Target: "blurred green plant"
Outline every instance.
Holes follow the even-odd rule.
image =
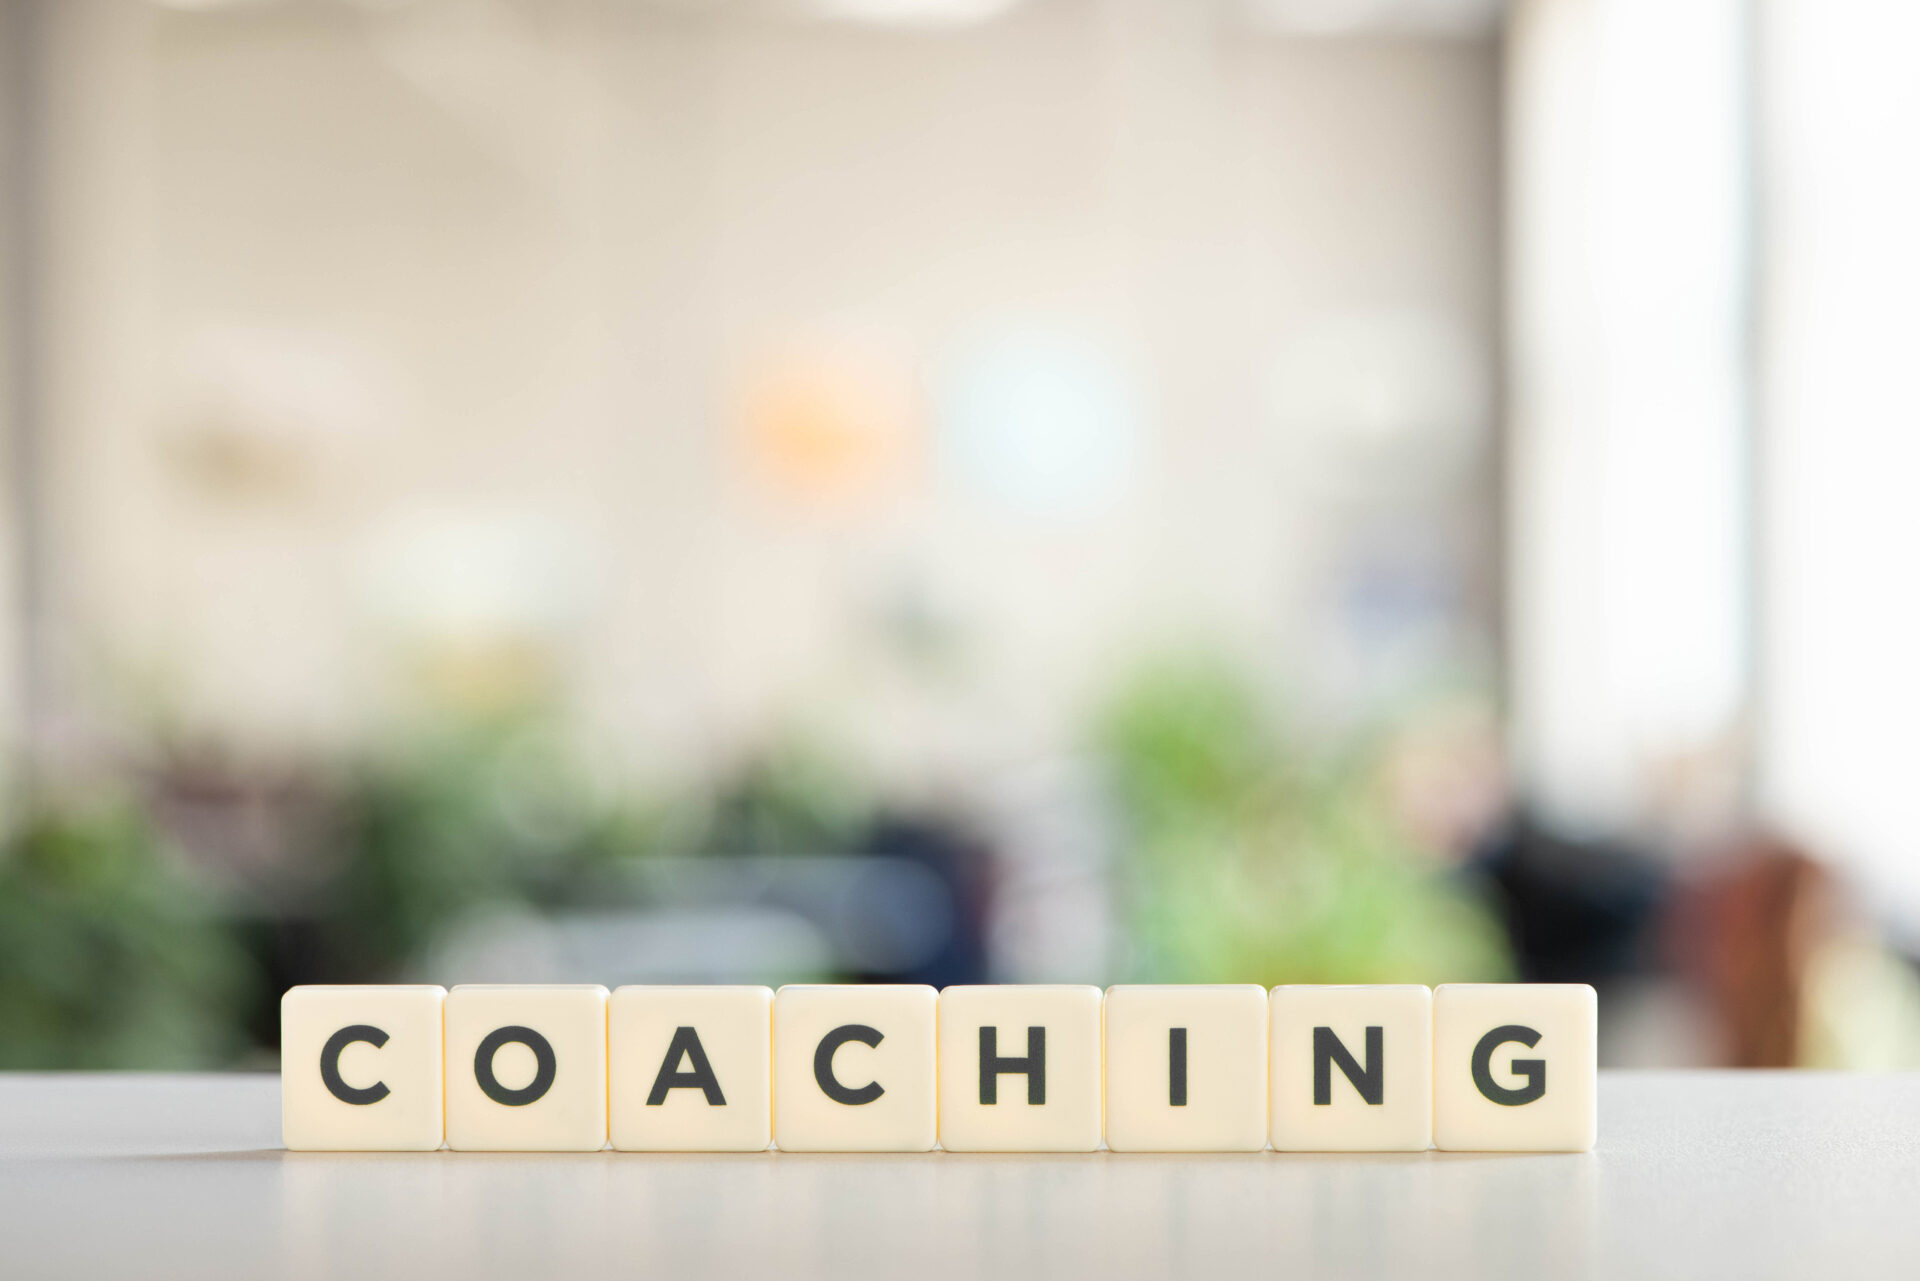
[[[244,1017],[258,981],[252,961],[228,928],[213,916],[207,894],[162,860],[152,829],[135,805],[117,802],[50,811],[30,820],[0,847],[0,1069],[28,1069],[125,1067],[192,1068],[230,1063],[246,1044]]]
[[[544,714],[441,726],[357,769],[345,791],[343,858],[324,915],[351,933],[328,951],[378,973],[392,973],[420,954],[449,923],[505,902],[555,908],[631,896],[622,865],[651,855],[719,856],[811,854],[845,850],[861,839],[872,819],[873,805],[857,774],[811,738],[795,733],[782,734],[728,776],[646,802],[597,785],[561,722]]]
[[[343,973],[390,976],[417,959],[443,929],[469,914],[507,904],[553,906],[576,903],[606,883],[609,868],[654,848],[659,817],[631,804],[617,803],[584,766],[560,725],[548,716],[530,716],[442,726],[356,768],[344,792],[340,869],[319,912],[328,932],[320,951]]]
[[[858,844],[872,824],[877,807],[859,772],[821,736],[790,726],[719,784],[710,803],[703,804],[687,852],[726,856],[776,856],[844,851]]]
[[[1290,746],[1256,685],[1224,662],[1205,658],[1162,661],[1129,682],[1099,720],[1098,742],[1112,774],[1129,850],[1121,893],[1135,948],[1128,965],[1136,978],[1162,982],[1357,983],[1495,980],[1510,976],[1511,960],[1498,919],[1439,851],[1420,849],[1381,802],[1367,752],[1327,759]]]
[[[560,713],[539,706],[422,722],[341,766],[274,764],[207,748],[186,736],[162,736],[134,791],[54,797],[0,845],[0,1068],[176,1068],[227,1065],[272,1042],[279,989],[292,982],[389,982],[408,973],[461,923],[506,909],[540,910],[631,905],[641,891],[631,874],[635,860],[662,854],[693,856],[813,854],[847,849],[863,839],[872,821],[872,799],[856,774],[802,733],[784,733],[725,777],[645,801],[598,769]]]

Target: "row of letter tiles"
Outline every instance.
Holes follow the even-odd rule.
[[[1450,986],[1117,986],[862,986],[717,987],[479,986],[294,987],[282,999],[283,1131],[288,1149],[571,1151],[730,1151],[842,1151],[1083,1152],[1105,1145],[1115,1152],[1286,1151],[1586,1151],[1595,1141],[1596,996],[1587,985],[1457,984]]]

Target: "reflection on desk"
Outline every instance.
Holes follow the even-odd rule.
[[[956,1155],[324,1154],[279,1151],[277,1080],[254,1076],[0,1076],[0,1226],[9,1276],[192,1275],[563,1277],[633,1273],[686,1279],[713,1276],[851,1277],[878,1269],[918,1277],[1319,1275],[1452,1277],[1894,1275],[1920,1252],[1920,1078],[1763,1073],[1602,1074],[1605,1127],[1598,1150],[1583,1155],[1322,1154],[982,1156]]]

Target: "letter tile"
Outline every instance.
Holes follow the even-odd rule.
[[[597,985],[458,985],[446,998],[446,1127],[449,1147],[459,1150],[542,1151],[598,1151],[607,1143],[607,988]]]
[[[1432,995],[1427,987],[1415,985],[1343,986],[1287,985],[1274,988],[1271,997],[1271,1140],[1277,1151],[1425,1151],[1432,1140]]]
[[[781,987],[774,997],[774,1132],[777,1145],[786,1151],[928,1151],[937,1142],[936,1049],[936,991],[921,985],[796,985]]]
[[[771,989],[754,986],[623,986],[613,991],[609,1004],[610,1136],[613,1148],[630,1151],[761,1151],[769,1146],[772,1135],[771,1074]]]
[[[1439,986],[1434,993],[1434,1134],[1440,1149],[1470,1151],[1586,1151],[1596,1139],[1597,999],[1594,988],[1583,984],[1452,984]]]
[[[1105,1130],[1107,1146],[1117,1152],[1188,1151],[1259,1151],[1267,1144],[1268,1076],[1268,995],[1257,985],[1117,986],[1107,989],[1105,1001]]]
[[[941,1144],[950,1151],[1093,1151],[1102,1138],[1102,991],[1094,986],[1028,986],[957,986],[944,989],[939,997],[940,1095],[939,1124]]]
[[[432,1151],[442,1146],[444,1089],[442,1023],[446,989],[436,986],[302,986],[289,989],[282,998],[281,1027],[283,1141],[288,1149]]]

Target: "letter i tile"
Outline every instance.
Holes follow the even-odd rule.
[[[1106,1142],[1113,1151],[1257,1151],[1266,1147],[1268,1134],[1268,994],[1256,985],[1110,987],[1105,1000]]]

